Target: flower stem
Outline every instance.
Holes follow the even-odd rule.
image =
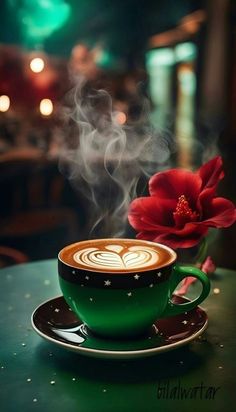
[[[203,238],[202,242],[201,242],[199,250],[196,256],[195,260],[197,264],[202,264],[206,258],[207,256],[208,247],[208,243],[207,238]]]

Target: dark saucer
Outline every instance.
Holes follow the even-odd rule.
[[[40,336],[66,349],[89,356],[104,358],[121,358],[121,359],[145,357],[175,349],[188,343],[196,338],[206,329],[208,321],[207,315],[203,309],[198,307],[191,311],[174,317],[166,318],[156,321],[147,335],[139,338],[127,340],[112,340],[98,337],[90,333],[80,320],[74,315],[62,296],[51,299],[42,304],[33,312],[31,321],[34,329]],[[174,303],[179,304],[185,303],[189,300],[183,297],[173,296]]]

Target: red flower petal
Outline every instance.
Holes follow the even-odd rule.
[[[172,169],[166,171],[155,174],[149,181],[149,191],[151,196],[155,196],[162,200],[163,198],[170,199],[175,199],[177,203],[179,197],[183,194],[190,203],[190,207],[194,207],[200,192],[202,181],[199,175],[190,171],[181,169]]]
[[[161,243],[174,249],[185,248],[190,248],[197,245],[204,236],[204,233],[202,234],[193,233],[193,235],[188,237],[189,238],[181,238],[178,236],[174,234],[165,234],[158,236],[155,237],[152,241]],[[143,240],[146,237],[142,237]]]
[[[216,188],[217,185],[220,180],[224,177],[223,166],[222,158],[219,156],[217,156],[201,166],[197,173],[201,177],[202,181],[202,189],[211,187]]]
[[[173,212],[175,209],[176,202],[171,199],[164,199],[160,200],[155,197],[142,197],[136,199],[131,203],[129,212],[128,217],[129,222],[136,230],[140,231],[146,230],[150,231],[157,230],[163,231],[163,227],[166,227],[166,230],[169,231],[173,225]]]
[[[155,231],[139,231],[141,232],[137,233],[136,238],[139,239],[145,240],[152,241],[154,242],[157,237],[157,232]],[[161,243],[163,242],[158,242]]]
[[[188,236],[192,236],[196,234],[197,237],[201,235],[206,233],[206,228],[200,224],[199,223],[196,227],[196,222],[192,222],[194,223],[187,223],[182,229],[172,228],[172,232],[174,235],[178,235],[180,238],[184,238]]]
[[[157,242],[162,243],[175,249],[182,248],[188,248],[197,245],[204,235],[205,236],[208,230],[208,226],[202,226],[193,224],[188,222],[183,229],[177,229],[173,227],[167,231],[165,226],[164,228],[159,227],[159,230],[155,231],[155,230],[148,232],[144,230],[138,233],[137,238],[141,239],[154,241]]]
[[[208,207],[215,195],[215,188],[205,188],[200,194],[197,203],[197,210],[199,214],[200,218],[199,220],[201,220],[204,213],[208,208]]]
[[[211,257],[209,256],[208,256],[201,266],[201,270],[207,274],[210,274],[215,272],[216,268],[216,267]]]
[[[201,222],[196,222],[196,224],[206,225],[207,226],[220,228],[223,227],[227,227],[233,224],[236,220],[236,209],[233,203],[227,199],[218,197],[211,200],[208,205],[204,212],[204,220]]]

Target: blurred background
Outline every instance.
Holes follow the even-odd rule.
[[[0,213],[0,266],[36,259],[55,258],[59,250],[68,243],[88,237],[87,226],[87,199],[70,182],[62,171],[59,160],[64,141],[72,131],[67,131],[64,120],[65,114],[62,109],[69,91],[76,86],[76,80],[82,76],[90,85],[107,90],[111,96],[117,122],[121,125],[127,125],[142,112],[144,95],[149,104],[150,123],[171,143],[167,162],[160,163],[158,170],[168,167],[198,168],[204,161],[220,153],[224,161],[226,174],[218,193],[236,202],[235,181],[236,123],[236,3],[232,0],[120,0],[116,2],[107,0],[4,0],[0,3],[1,22],[0,41],[0,188],[1,192]],[[217,265],[236,268],[235,249],[235,226],[228,229],[218,231],[211,246],[211,253]]]

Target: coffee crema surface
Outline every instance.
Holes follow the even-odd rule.
[[[73,267],[99,272],[111,272],[115,273],[126,272],[143,271],[155,269],[166,266],[172,263],[176,260],[176,253],[169,248],[161,244],[133,239],[97,239],[95,240],[81,241],[68,246],[61,250],[59,254],[59,259],[66,264]]]

